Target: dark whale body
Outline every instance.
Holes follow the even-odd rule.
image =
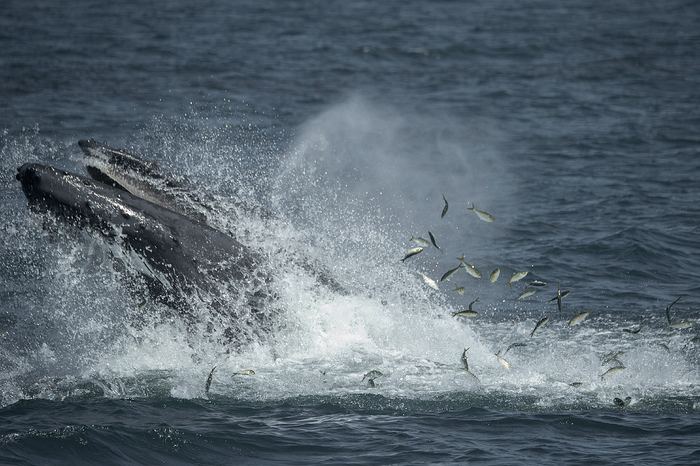
[[[119,187],[55,168],[34,163],[27,163],[18,168],[16,179],[20,181],[31,208],[36,211],[49,211],[62,220],[98,233],[110,242],[116,243],[139,256],[150,273],[146,278],[154,297],[192,319],[193,315],[186,305],[188,296],[197,295],[216,307],[219,318],[231,319],[232,323],[243,314],[255,320],[267,313],[265,306],[270,278],[263,272],[266,268],[261,256],[235,239],[203,223],[134,195]],[[231,339],[236,331],[234,326],[227,330]],[[240,313],[243,306],[249,308],[249,312]]]

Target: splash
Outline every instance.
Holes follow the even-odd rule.
[[[189,328],[178,319],[163,319],[158,304],[142,305],[142,297],[124,286],[124,270],[113,268],[112,259],[120,255],[84,232],[66,233],[26,214],[16,187],[9,183],[4,195],[15,200],[16,208],[6,214],[9,241],[3,252],[7,258],[15,250],[22,258],[6,268],[25,277],[5,280],[5,291],[14,297],[3,311],[14,317],[2,322],[3,405],[27,397],[55,398],[157,396],[257,401],[376,394],[388,400],[400,398],[540,410],[612,405],[614,397],[633,396],[631,408],[677,401],[679,408],[693,406],[699,398],[698,347],[693,330],[663,330],[663,314],[652,310],[626,314],[624,321],[601,306],[583,309],[573,292],[560,313],[549,301],[556,292],[552,283],[518,302],[514,299],[526,288],[528,279],[507,287],[507,277],[525,268],[531,278],[547,280],[526,264],[504,262],[496,249],[499,240],[508,236],[509,188],[517,179],[500,164],[497,137],[475,124],[463,132],[459,124],[444,117],[433,119],[379,107],[354,98],[308,122],[285,148],[275,137],[264,151],[265,132],[254,133],[256,150],[246,150],[250,129],[230,133],[225,124],[206,128],[183,125],[180,133],[164,133],[165,122],[155,123],[148,138],[158,135],[162,142],[140,144],[141,149],[156,146],[168,152],[168,168],[182,171],[216,199],[219,214],[213,224],[264,254],[274,277],[274,292],[281,311],[274,331],[239,348],[222,345],[210,327]],[[462,255],[483,272],[480,280],[461,270],[436,291],[426,284],[418,271],[437,281]],[[412,236],[425,236],[433,231],[445,253],[431,246],[405,263],[400,262]],[[275,214],[266,220],[241,213],[237,202],[251,198]],[[602,361],[608,352],[624,352],[616,359],[625,369],[601,379],[611,365]],[[17,144],[8,150],[15,165],[38,153]],[[483,223],[467,208],[473,203],[496,216],[494,223]],[[478,297],[473,318],[452,317]],[[583,323],[569,328],[568,319],[584,310],[592,312]],[[48,147],[37,158],[50,160],[66,150]],[[459,358],[467,347],[471,377],[463,369]],[[498,266],[502,277],[493,285],[486,276]],[[370,387],[363,376],[373,370],[381,372]],[[535,324],[546,315],[550,321],[530,337]],[[319,270],[340,286],[329,286],[319,279]],[[443,193],[450,203],[448,215],[442,220]],[[638,335],[622,331],[641,323],[643,327]],[[215,365],[211,386],[205,394],[205,381]],[[510,370],[498,362],[497,352],[511,364]],[[678,318],[697,322],[680,308]],[[456,285],[466,287],[464,296],[452,291]],[[232,375],[249,368],[255,375]],[[121,263],[136,265],[135,259],[122,258]]]

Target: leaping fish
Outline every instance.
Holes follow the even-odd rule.
[[[490,274],[490,281],[492,284],[496,282],[500,275],[500,270],[501,269],[497,268]]]
[[[473,206],[467,209],[470,210],[474,211],[481,220],[487,222],[492,222],[495,220],[494,217],[487,213],[476,209],[474,204],[471,205]]]
[[[521,293],[516,299],[515,297],[515,301],[528,297],[536,293],[536,290],[532,289],[527,289]]]
[[[527,271],[520,271],[522,272],[515,273],[511,278],[507,284],[512,287],[512,283],[513,283],[520,280],[525,277],[528,273]]]
[[[532,337],[536,331],[546,324],[548,321],[549,320],[548,317],[545,317],[539,321],[536,325],[533,331],[531,332],[530,337]]]
[[[512,368],[511,364],[504,359],[504,358],[500,356],[500,349],[499,352],[495,354],[497,357],[498,362],[510,371]]]
[[[443,196],[442,196],[445,203],[445,205],[442,212],[441,217],[442,218],[444,218],[448,211],[448,203],[443,193]]]
[[[466,354],[469,349],[470,348],[466,348],[463,353],[461,357],[461,361],[463,366],[463,369],[468,371],[469,370],[468,363],[468,359],[467,354]]]
[[[680,297],[668,305],[665,310],[669,326],[672,323],[671,320],[670,310],[673,305],[679,301],[680,301],[681,297]]]
[[[444,253],[444,252],[436,243],[436,241],[434,235],[429,230],[429,236],[432,243],[437,249]]]
[[[239,371],[233,374],[232,373],[232,377],[238,375],[255,375],[255,372],[252,370],[241,370],[243,371]]]
[[[213,377],[213,374],[217,366],[215,365],[211,371],[207,379],[205,386],[205,394],[208,394],[212,381]]]
[[[419,237],[420,238],[416,238],[412,236],[410,240],[419,246],[423,247],[427,247],[430,246],[430,242],[429,241]]]
[[[439,286],[438,283],[433,280],[422,272],[417,272],[421,275],[428,286],[436,290],[439,290]]]
[[[446,280],[448,279],[461,268],[463,267],[463,264],[459,263],[461,264],[457,267],[449,270],[444,274],[440,280],[441,282]]]
[[[684,322],[679,322],[672,324],[667,325],[664,329],[664,330],[669,329],[681,329],[688,328],[692,326],[692,322],[682,321]]]
[[[457,285],[455,285],[455,289],[452,291],[457,291],[460,295],[464,295],[465,291],[465,289],[464,287],[460,287]]]
[[[580,323],[585,319],[586,319],[590,312],[582,312],[577,315],[570,320],[568,325],[571,327],[576,325]]]
[[[408,251],[407,252],[404,258],[402,259],[401,260],[402,264],[407,259],[423,251],[423,247],[415,247],[417,248],[413,248]]]
[[[481,278],[482,276],[480,272],[472,265],[468,263],[465,262],[465,258],[464,253],[461,258],[458,258],[466,270],[470,275],[476,278]]]
[[[607,370],[604,374],[601,375],[601,382],[606,376],[608,377],[615,373],[616,373],[625,369],[625,367],[623,366],[617,366]]]

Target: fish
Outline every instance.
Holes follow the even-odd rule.
[[[443,252],[444,252],[436,243],[436,241],[434,235],[429,230],[429,236],[431,241],[433,245],[434,246],[439,250]]]
[[[429,241],[419,237],[420,238],[416,238],[412,236],[410,240],[419,246],[423,247],[427,247],[430,246],[430,242]]]
[[[463,310],[465,311],[453,312],[453,317],[458,316],[471,317],[476,316],[479,314],[477,312],[469,310]]]
[[[500,275],[500,270],[501,269],[497,268],[490,274],[490,281],[492,284],[496,282]]]
[[[470,303],[468,307],[469,311],[472,311],[472,307],[475,303],[479,301],[479,300],[478,296],[475,300]]]
[[[557,296],[554,297],[548,301],[547,302],[547,303],[551,303],[560,299],[562,299],[569,295],[571,291],[569,290],[562,292],[558,292]]]
[[[577,315],[570,320],[568,325],[570,326],[574,326],[581,323],[582,321],[586,319],[590,312],[582,312]]]
[[[497,356],[498,362],[510,371],[512,368],[511,364],[504,359],[504,358],[500,356],[500,350],[499,352],[495,354]]]
[[[243,371],[239,371],[233,374],[232,373],[232,377],[238,375],[255,375],[255,372],[252,370],[241,370]]]
[[[445,205],[442,212],[441,217],[442,218],[444,218],[448,211],[448,203],[443,193],[443,199],[445,203]]]
[[[407,259],[423,251],[424,248],[422,247],[415,247],[417,248],[413,248],[408,251],[407,252],[405,256],[401,261],[402,263]]]
[[[603,381],[606,376],[610,376],[615,373],[625,370],[625,366],[617,366],[607,370],[604,374],[601,375],[601,381]]]
[[[458,258],[466,270],[470,275],[476,278],[481,278],[482,276],[480,272],[472,265],[465,262],[465,258],[464,253],[461,258]]]
[[[207,379],[205,386],[205,393],[206,395],[209,391],[212,381],[214,370],[215,370],[217,366],[215,365],[211,371]]]
[[[632,334],[636,334],[640,332],[642,328],[642,326],[641,326],[635,330],[630,328],[623,329],[623,331]]]
[[[474,211],[481,220],[487,222],[492,222],[495,220],[494,217],[487,213],[476,209],[474,204],[471,205],[473,206],[467,209],[470,210]]]
[[[545,317],[539,321],[536,325],[533,331],[531,332],[530,337],[532,337],[536,331],[546,324],[548,321],[549,320],[548,317]]]
[[[363,381],[367,378],[371,379],[372,380],[375,378],[384,375],[378,370],[373,370],[365,374],[364,375],[362,381]]]
[[[530,286],[542,287],[547,285],[547,283],[539,280],[534,280],[527,285]]]
[[[573,382],[569,384],[569,385],[573,387],[577,387],[577,388],[582,386],[584,384],[581,382]]]
[[[440,280],[441,282],[446,280],[448,279],[461,268],[463,267],[463,264],[459,263],[461,264],[457,267],[449,270],[442,276]]]
[[[504,354],[504,356],[507,354],[510,349],[517,347],[525,347],[528,345],[525,343],[512,343],[507,349]]]
[[[439,286],[437,282],[436,282],[426,275],[421,272],[418,272],[423,278],[426,283],[426,284],[435,290],[439,290]]]
[[[467,354],[466,354],[469,349],[470,348],[466,348],[463,353],[461,357],[461,359],[462,365],[464,370],[469,371],[468,363],[468,359]]]
[[[523,291],[516,299],[515,297],[515,301],[528,297],[536,293],[536,290],[530,289]]]
[[[672,323],[671,320],[670,310],[673,305],[678,302],[681,298],[682,297],[680,297],[668,305],[665,310],[669,326]]]
[[[681,329],[688,328],[692,326],[692,322],[682,321],[684,322],[679,322],[672,324],[670,324],[664,327],[664,330],[669,329]]]
[[[452,291],[457,291],[460,295],[464,295],[465,291],[465,289],[464,287],[460,287],[456,285],[455,284],[455,289]]]
[[[513,283],[520,280],[525,277],[528,273],[527,271],[522,271],[514,274],[511,278],[507,284],[512,287],[512,283]]]

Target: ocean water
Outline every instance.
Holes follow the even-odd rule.
[[[484,2],[169,2],[165,4],[30,1],[0,5],[0,132],[2,244],[0,262],[0,464],[415,464],[438,463],[535,464],[695,464],[700,462],[700,48],[700,6],[693,2],[502,1]],[[210,222],[266,257],[276,299],[273,329],[242,323],[253,338],[239,344],[221,343],[218,326],[193,326],[168,316],[162,304],[146,301],[113,260],[129,254],[100,237],[75,228],[50,215],[31,212],[14,174],[23,162],[36,162],[86,174],[77,140],[95,138],[157,162],[170,172],[184,174],[221,208]],[[416,236],[428,239],[431,231],[437,244],[401,262]],[[461,269],[447,281],[438,280],[463,257],[483,275],[477,279]],[[203,317],[211,310],[207,301],[192,296],[190,303]],[[240,202],[271,214],[263,218],[240,211]],[[342,287],[323,284],[311,269],[322,270]],[[688,322],[688,328],[669,329],[665,309],[674,322]],[[493,215],[495,222],[481,221],[471,206]],[[452,317],[472,304],[476,317]],[[568,322],[581,312],[591,313],[577,326]],[[467,347],[469,373],[462,370],[461,356]],[[509,285],[510,277],[523,270],[528,276]],[[571,292],[556,305],[557,289]],[[501,276],[492,284],[488,276],[497,268]],[[419,273],[439,283],[433,290]]]

